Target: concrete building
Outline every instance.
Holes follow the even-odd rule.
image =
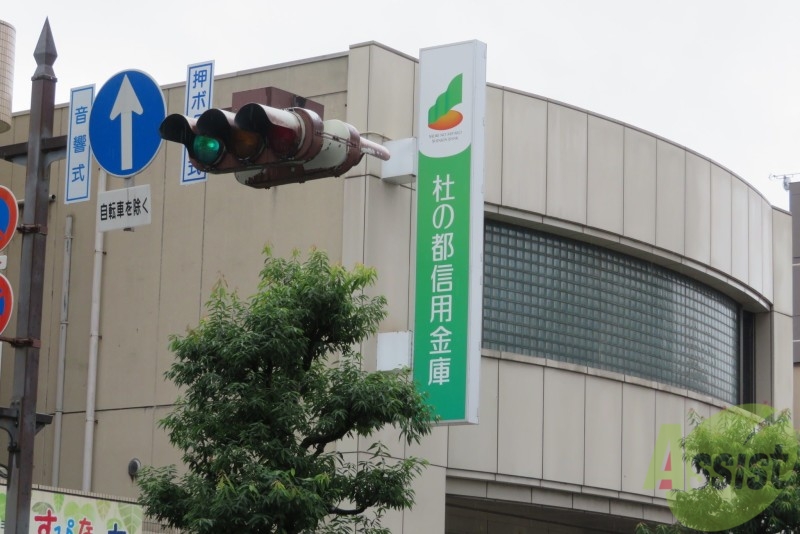
[[[629,532],[638,521],[670,521],[664,490],[648,483],[661,425],[678,424],[686,433],[690,409],[706,416],[727,405],[753,401],[792,407],[792,222],[789,213],[774,207],[753,187],[719,163],[637,127],[516,89],[487,85],[483,344],[479,425],[438,427],[421,446],[407,447],[389,429],[380,436],[397,456],[415,454],[431,461],[416,485],[417,504],[413,510],[388,515],[386,526],[396,533]],[[53,164],[46,278],[39,411],[56,412],[58,380],[65,381],[61,437],[56,438],[52,424],[37,436],[36,482],[78,489],[87,475],[92,491],[126,497],[137,493],[126,467],[133,457],[157,466],[179,461],[156,422],[169,412],[178,390],[162,377],[172,361],[167,339],[198,323],[211,288],[221,276],[244,296],[254,292],[266,242],[281,256],[316,245],[347,267],[359,261],[375,267],[380,275],[375,291],[388,297],[389,311],[382,332],[413,331],[415,186],[382,182],[380,162],[368,157],[344,176],[257,190],[240,185],[232,176],[210,176],[206,183],[180,186],[181,147],[164,143],[151,165],[134,182],[152,187],[152,224],[104,234],[99,352],[92,443],[85,443],[96,200],[65,205],[65,163]],[[324,104],[325,117],[346,120],[375,142],[415,136],[418,61],[370,41],[327,56],[217,76],[213,107],[229,107],[235,92],[274,86]],[[22,198],[25,168],[0,161],[0,180]],[[0,135],[0,146],[27,140],[28,115],[15,114],[12,130]],[[64,377],[58,377],[61,301],[68,292]],[[169,113],[183,112],[184,84],[164,86]],[[4,358],[0,378],[0,404],[9,404],[12,360]],[[18,277],[19,240],[8,248],[11,284]],[[69,287],[62,286],[65,241],[72,251]],[[68,107],[57,108],[55,135],[66,134]],[[368,368],[376,366],[376,341],[371,339],[362,349]],[[362,441],[342,442],[344,453],[362,451]],[[123,180],[108,177],[108,189],[124,188]]]

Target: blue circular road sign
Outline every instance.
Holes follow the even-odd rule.
[[[129,177],[143,170],[153,160],[161,144],[159,126],[166,116],[166,108],[162,91],[156,82],[146,73],[135,70],[125,70],[111,77],[98,92],[92,107],[89,123],[89,136],[92,150],[99,165],[110,174],[125,178]]]
[[[5,249],[14,235],[18,224],[19,212],[17,201],[12,191],[6,187],[0,185],[0,250]]]
[[[12,289],[9,280],[4,275],[0,274],[0,335],[5,330],[9,323],[12,315],[14,299]]]

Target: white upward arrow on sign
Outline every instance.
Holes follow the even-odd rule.
[[[121,169],[125,170],[133,168],[133,139],[132,116],[133,112],[139,115],[143,114],[143,109],[139,100],[129,80],[127,75],[125,75],[122,82],[117,96],[111,110],[110,118],[112,121],[121,116],[120,130]]]

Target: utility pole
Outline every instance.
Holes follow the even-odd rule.
[[[13,392],[11,408],[0,408],[0,424],[10,435],[5,533],[28,534],[29,530],[35,435],[53,417],[36,413],[41,328],[49,197],[49,165],[57,158],[52,152],[56,77],[53,68],[57,54],[48,19],[46,20],[34,53],[37,67],[32,79],[29,138],[26,153],[25,202],[19,231],[22,235],[17,314],[17,333],[15,338],[0,338],[15,347]],[[0,147],[0,155],[9,160],[16,147]]]

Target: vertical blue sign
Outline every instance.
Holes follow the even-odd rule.
[[[65,204],[86,201],[90,200],[91,184],[91,146],[89,140],[89,120],[94,97],[94,84],[71,89],[69,116],[69,132],[67,142]]]
[[[185,109],[184,114],[187,116],[197,118],[205,111],[212,107],[212,101],[214,61],[188,65],[187,72]],[[186,149],[183,154],[181,177],[181,184],[187,184],[205,182],[208,174],[195,168],[189,159]]]

